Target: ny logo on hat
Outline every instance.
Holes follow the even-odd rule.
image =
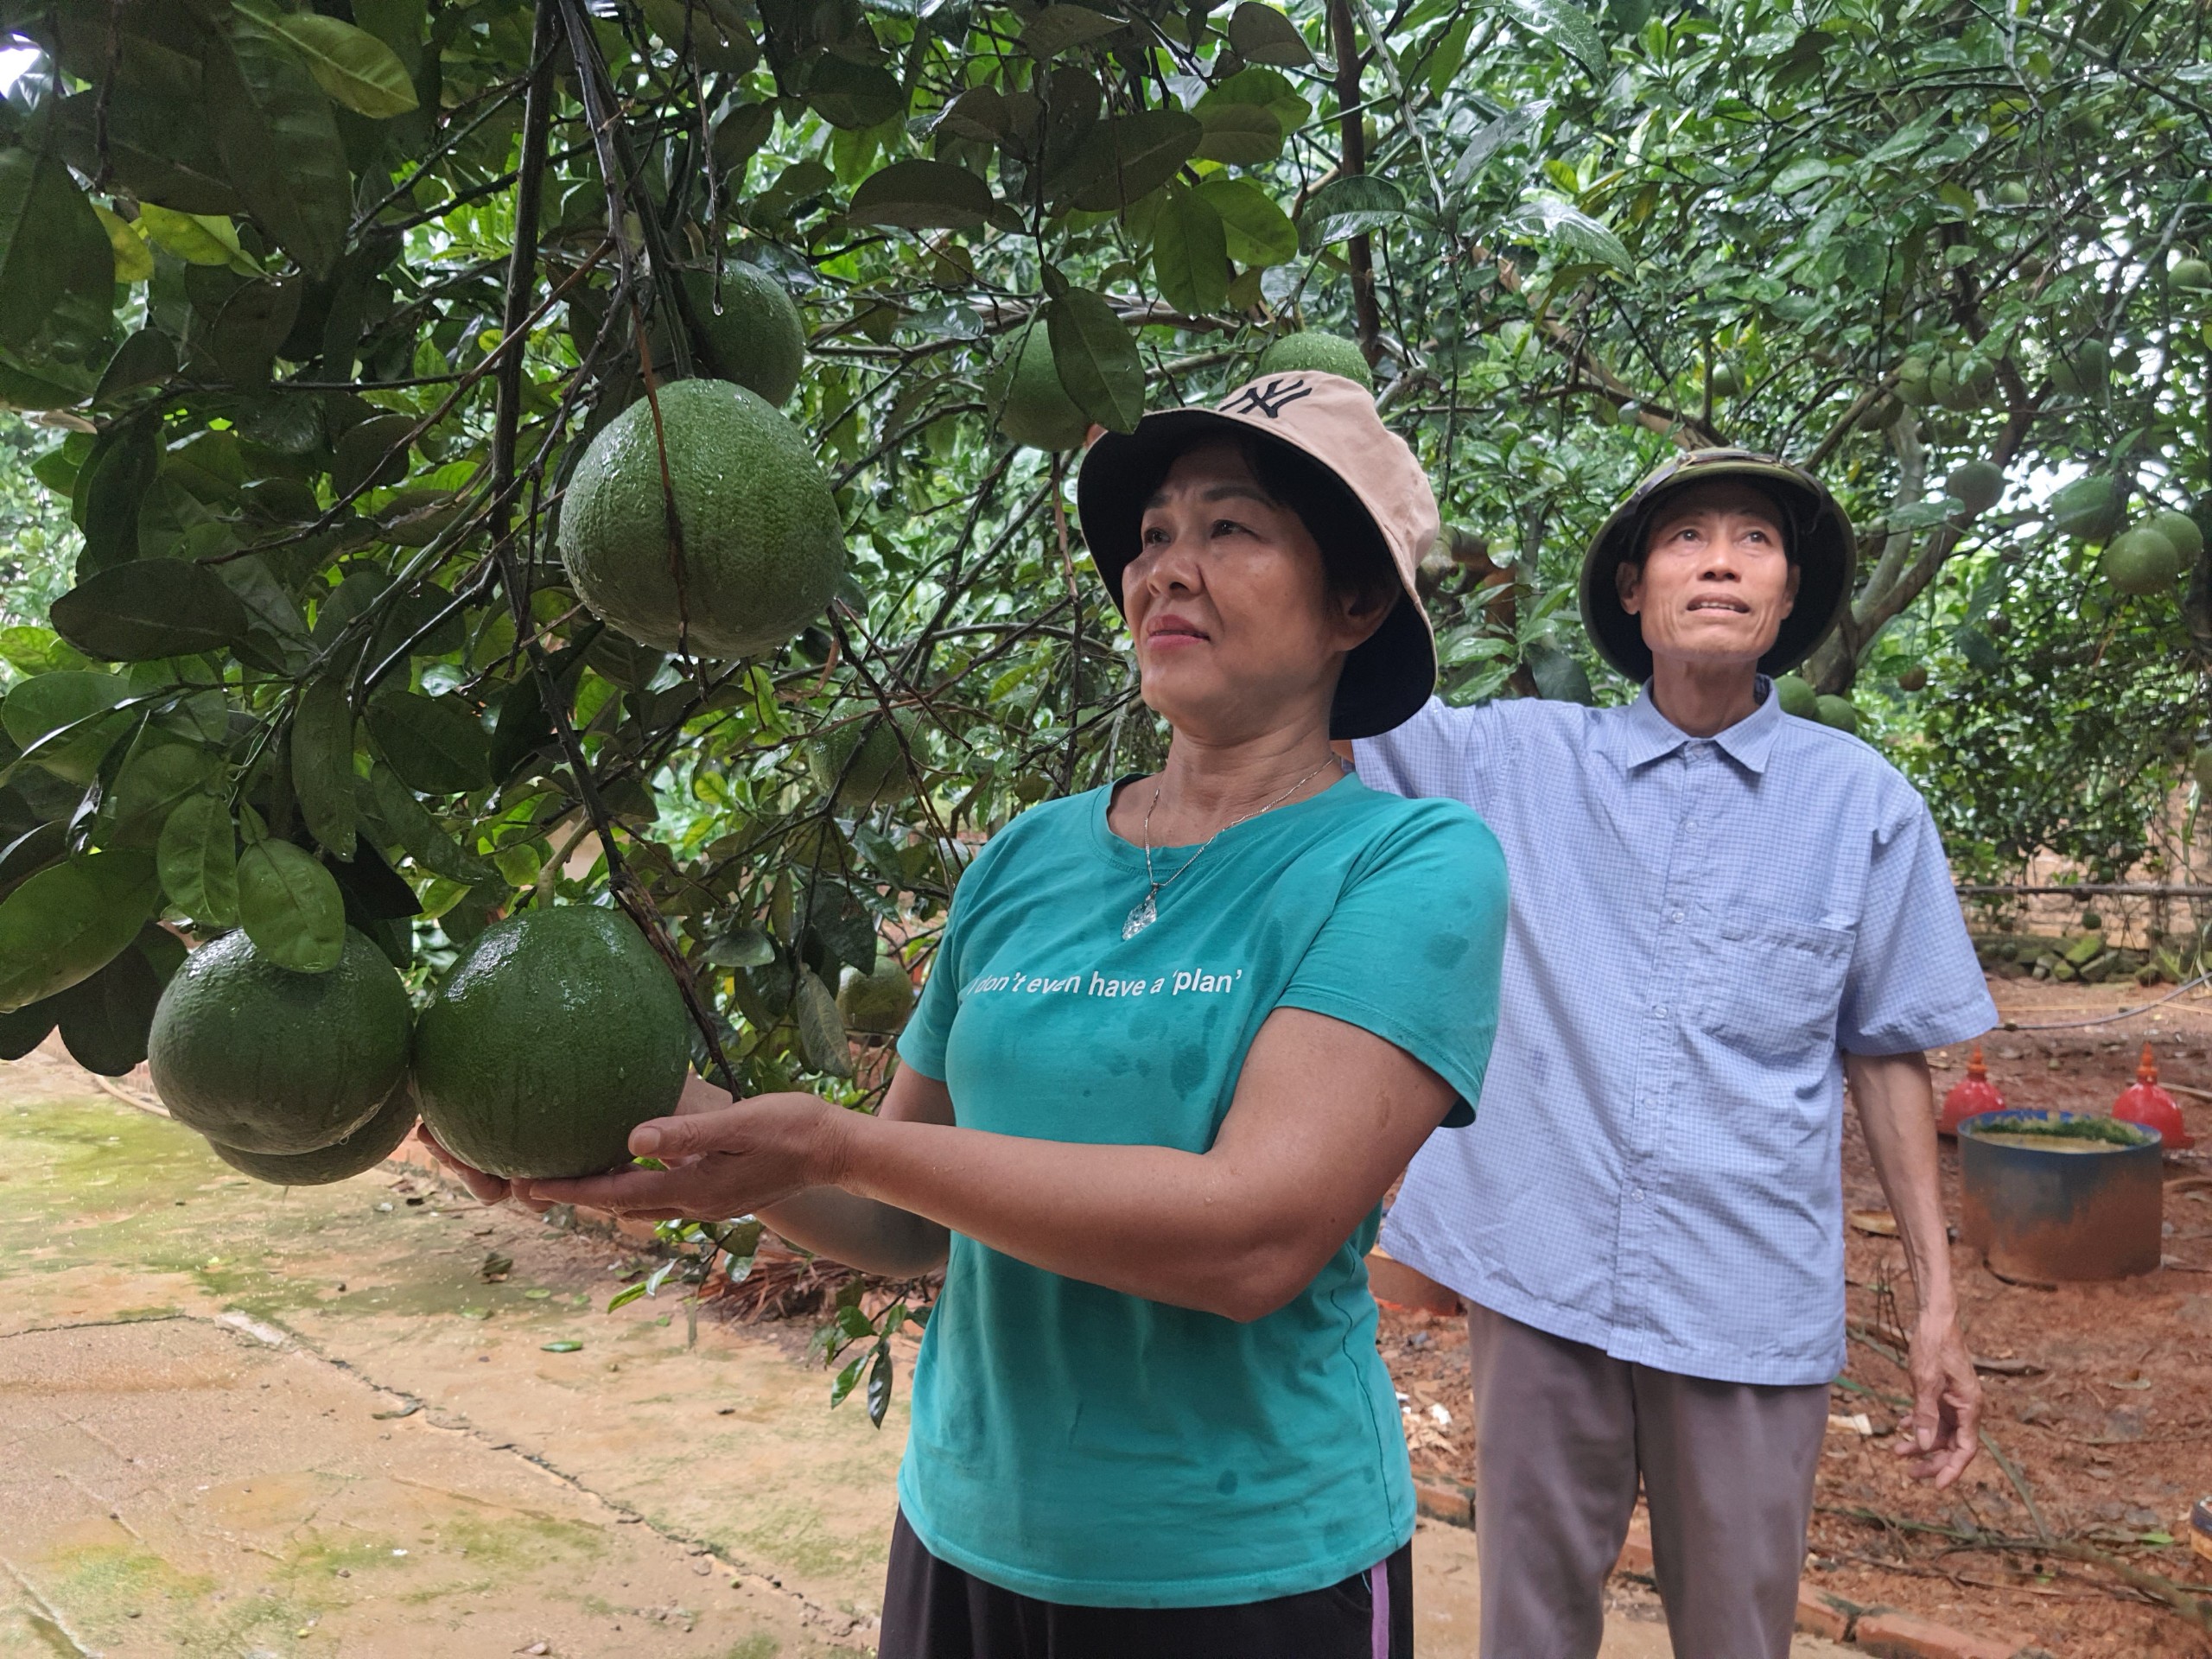
[[[1311,395],[1313,389],[1301,378],[1286,379],[1278,376],[1265,382],[1250,384],[1220,406],[1222,413],[1238,414],[1258,411],[1271,420],[1278,419],[1286,405]]]

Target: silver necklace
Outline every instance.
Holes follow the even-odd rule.
[[[1164,879],[1155,876],[1153,862],[1153,847],[1149,838],[1149,823],[1160,798],[1161,785],[1157,784],[1143,821],[1142,835],[1148,892],[1128,912],[1121,931],[1124,941],[1132,938],[1158,920],[1156,899],[1160,892],[1186,871],[1225,832],[1281,804],[1336,759],[1332,754],[1306,773],[1267,804],[1222,826],[1194,851],[1188,859]]]

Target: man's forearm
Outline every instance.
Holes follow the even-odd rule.
[[[1945,1218],[1942,1204],[1932,1085],[1923,1054],[1916,1052],[1888,1056],[1847,1055],[1846,1067],[1875,1173],[1897,1223],[1922,1317],[1954,1318],[1956,1306]]]

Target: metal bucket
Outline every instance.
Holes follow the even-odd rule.
[[[1984,1252],[1990,1268],[2001,1278],[2041,1284],[2118,1279],[2154,1271],[2160,1266],[2163,1211],[2160,1140],[2155,1133],[2113,1119],[2066,1113],[2015,1109],[1977,1115],[1959,1125],[1962,1183],[1961,1240]],[[2088,1134],[2051,1137],[2079,1151],[1993,1141],[1985,1135],[2037,1130],[2080,1124]]]

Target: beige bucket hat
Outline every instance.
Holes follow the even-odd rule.
[[[1285,448],[1344,488],[1374,530],[1373,560],[1394,569],[1402,595],[1376,632],[1347,657],[1332,709],[1331,735],[1339,739],[1374,736],[1409,719],[1432,695],[1437,674],[1432,626],[1415,588],[1415,569],[1438,537],[1440,517],[1429,482],[1408,443],[1382,423],[1370,391],[1348,378],[1303,371],[1262,377],[1236,389],[1214,407],[1175,409],[1147,414],[1130,434],[1105,433],[1090,446],[1077,478],[1077,511],[1091,557],[1117,607],[1122,606],[1122,573],[1139,553],[1144,505],[1177,456],[1207,437],[1249,433]]]

